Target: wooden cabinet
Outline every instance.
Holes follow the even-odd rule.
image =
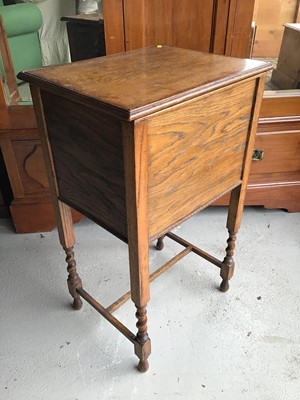
[[[103,0],[103,12],[106,46],[106,53],[111,54],[157,44],[163,44],[203,51],[242,57],[249,56],[251,32],[251,24],[254,6],[254,0],[243,1],[239,0]]]
[[[72,62],[103,56],[106,54],[105,49],[104,31],[103,18],[97,13],[95,14],[82,14],[74,16],[66,16],[61,18],[61,21],[66,21],[69,45],[70,49],[70,54]]]
[[[251,33],[251,23],[253,14],[254,0],[245,1],[241,0],[103,0],[103,12],[106,54],[111,54],[155,44],[167,44],[180,47],[240,57],[248,57],[250,53]],[[284,208],[290,211],[300,211],[299,141],[300,107],[300,97],[290,98],[264,97],[257,135],[256,147],[264,150],[264,159],[260,161],[253,161],[246,200],[246,204],[259,205],[275,208]],[[33,109],[31,106],[6,106],[3,94],[0,100],[0,145],[13,195],[10,209],[17,232],[29,232],[50,230],[55,226],[54,218],[38,136]],[[227,204],[227,199],[223,198],[216,204]]]
[[[265,156],[261,162],[253,162],[246,200],[246,204],[251,205],[262,205],[267,208],[282,208],[292,212],[300,211],[299,201],[300,197],[299,154],[300,132],[298,125],[298,130],[294,132],[274,132],[258,133],[256,142],[259,147],[264,149]]]
[[[300,117],[299,113],[300,107],[300,96],[280,98],[265,95],[262,105],[256,139],[255,147],[264,151],[264,158],[260,161],[252,161],[251,173],[248,188],[246,200],[246,204],[253,205],[262,205],[268,208],[282,208],[292,212],[300,212]]]
[[[49,186],[46,178],[44,162],[41,151],[37,127],[32,105],[19,105],[18,101],[13,100],[7,105],[7,99],[4,95],[5,89],[1,79],[0,84],[0,135],[1,167],[6,170],[2,172],[4,177],[8,179],[8,185],[5,185],[4,178],[1,183],[1,190],[5,191],[3,197],[9,201],[9,207],[16,232],[29,232],[51,230],[55,225],[53,207],[51,203],[49,192]]]
[[[50,197],[50,193],[41,146],[35,120],[34,111],[32,106],[12,105],[1,109],[0,136],[0,148],[10,186],[12,198],[9,207],[12,219],[16,232],[21,233],[30,232],[47,231],[51,230],[56,226],[53,207]],[[79,214],[74,212],[74,220],[77,221],[82,217]]]
[[[41,148],[36,127],[34,128],[20,128],[16,127],[15,129],[0,129],[0,145],[8,176],[12,192],[12,199],[9,206],[14,225],[17,232],[26,232],[48,230],[55,226],[53,223],[49,225],[48,221],[54,218],[53,208],[50,201],[49,192],[49,186],[46,178],[44,162],[42,157]],[[27,110],[27,114],[24,118],[33,113],[32,107],[24,106]]]

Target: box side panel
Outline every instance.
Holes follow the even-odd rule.
[[[71,101],[42,91],[42,96],[49,139],[51,146],[58,185],[60,199],[95,221],[105,228],[123,239],[127,237],[127,227],[125,197],[123,151],[121,122],[113,118],[105,116],[96,110]]]
[[[241,180],[245,149],[248,138],[256,81],[252,79],[213,92],[182,104],[164,112],[158,113],[148,120],[149,139],[149,238],[154,238],[167,231],[224,192],[239,184]]]

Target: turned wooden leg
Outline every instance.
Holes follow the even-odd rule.
[[[68,287],[70,295],[74,298],[73,304],[73,308],[76,310],[80,310],[82,308],[83,304],[81,299],[79,295],[76,290],[77,288],[82,287],[82,283],[80,278],[77,272],[76,263],[74,256],[73,247],[69,248],[64,249],[66,253],[67,257],[66,256],[66,261],[68,265],[67,270],[69,274],[67,279]]]
[[[148,358],[151,352],[151,343],[147,331],[147,312],[146,307],[149,301],[150,297],[149,266],[149,239],[148,216],[148,195],[147,191],[148,187],[148,162],[147,157],[148,153],[147,132],[143,123],[137,124],[133,130],[133,126],[127,123],[123,123],[123,134],[124,154],[130,155],[124,159],[125,173],[126,201],[128,232],[128,239],[130,274],[131,298],[136,307],[137,327],[138,330],[134,341],[135,353],[139,359],[138,369],[142,372],[147,371],[149,367]]]
[[[145,372],[148,370],[149,366],[148,358],[151,353],[151,342],[148,335],[147,330],[147,313],[146,306],[142,307],[137,307],[136,316],[138,320],[136,324],[138,331],[136,336],[135,349],[135,353],[140,360],[138,366],[138,370],[141,372]]]
[[[68,280],[68,286],[70,294],[74,298],[73,307],[75,310],[79,310],[82,306],[82,302],[76,290],[77,287],[82,287],[82,284],[76,270],[76,263],[74,259],[73,247],[75,243],[75,239],[72,216],[70,207],[64,203],[59,198],[59,192],[49,139],[45,120],[44,111],[41,99],[41,94],[38,88],[33,86],[31,88],[31,92],[36,112],[38,128],[39,128],[41,142],[51,194],[60,242],[66,253],[66,261],[68,265],[67,269],[69,273]]]
[[[226,255],[222,263],[220,275],[221,275],[222,281],[220,288],[221,292],[226,292],[229,288],[229,281],[232,277],[234,272],[235,263],[234,262],[234,253],[238,231],[240,227],[242,216],[247,185],[247,175],[241,184],[231,191],[227,221],[227,228],[229,233],[229,237],[227,241]],[[248,150],[247,161],[248,165],[248,170],[251,162],[251,145]]]
[[[242,184],[236,188],[232,190],[230,200],[227,221],[227,227],[229,235],[227,242],[226,254],[222,263],[220,275],[222,279],[222,282],[220,286],[220,291],[224,292],[228,291],[229,287],[229,281],[232,277],[234,273],[235,262],[234,261],[234,252],[236,243],[237,235],[238,230],[240,226],[243,208],[245,191]]]
[[[223,280],[220,286],[220,290],[225,293],[229,288],[229,281],[232,277],[234,272],[234,267],[235,265],[233,256],[234,256],[235,243],[237,235],[236,232],[229,231],[229,237],[227,241],[226,255],[223,261],[221,268],[221,272],[220,274]]]
[[[164,246],[164,242],[163,241],[165,236],[161,236],[163,237],[159,237],[157,240],[156,247],[156,249],[160,251],[163,250]]]
[[[252,153],[255,140],[260,107],[262,96],[259,96],[264,92],[265,78],[260,78],[258,84],[256,93],[257,99],[253,113],[253,119],[251,125],[249,126],[248,141],[245,151],[244,158],[244,165],[242,173],[240,185],[233,189],[231,192],[228,215],[227,222],[227,228],[229,232],[229,238],[227,241],[228,245],[226,249],[226,255],[221,266],[221,272],[222,282],[220,288],[221,291],[226,292],[229,288],[229,280],[233,276],[234,266],[234,262],[233,258],[237,233],[240,227],[247,189],[247,185],[252,161]]]

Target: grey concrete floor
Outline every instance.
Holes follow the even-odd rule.
[[[296,400],[300,399],[300,213],[292,214],[279,210],[265,210],[261,208],[246,208],[238,239],[236,253],[236,271],[229,291],[224,294],[217,290],[220,280],[218,268],[195,255],[189,255],[151,284],[151,300],[148,307],[149,331],[152,341],[152,352],[149,371],[143,375],[136,370],[137,359],[129,342],[93,309],[86,303],[81,311],[72,311],[66,284],[65,256],[58,243],[57,232],[16,235],[7,220],[0,220],[1,269],[0,334],[1,347],[0,400],[64,400],[149,399]],[[86,290],[107,306],[129,288],[127,246],[88,220],[84,220],[75,226],[77,241],[75,252],[79,271]],[[177,228],[176,233],[219,258],[223,258],[227,236],[225,208],[209,208]],[[151,265],[154,269],[182,248],[167,238],[163,252],[150,248]],[[130,301],[115,312],[115,316],[135,332],[135,308]]]

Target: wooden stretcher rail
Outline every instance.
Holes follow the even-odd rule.
[[[221,268],[223,262],[219,260],[197,247],[185,240],[175,234],[171,232],[170,232],[166,234],[166,236],[180,244],[186,247],[191,247],[191,251],[210,262],[220,268]]]
[[[191,247],[189,246],[171,259],[155,271],[149,276],[149,281],[151,282],[161,275],[161,274],[169,269],[176,263],[181,259],[192,251]],[[106,309],[107,311],[112,313],[125,303],[127,301],[130,299],[131,291],[129,291],[126,293],[108,307]]]
[[[137,342],[136,341],[136,335],[133,333],[116,318],[109,312],[98,302],[88,293],[82,288],[77,288],[76,290],[79,295],[84,299],[94,308],[105,318],[117,329],[128,339],[133,343]]]
[[[151,282],[153,281],[163,273],[169,269],[174,265],[181,259],[187,255],[191,252],[193,252],[198,255],[220,268],[221,268],[222,262],[214,257],[205,252],[204,251],[185,240],[173,233],[169,232],[169,233],[165,235],[179,244],[186,248],[164,264],[150,275],[149,280]],[[105,309],[107,312],[111,313],[115,311],[127,301],[130,299],[131,291],[128,291],[122,296]]]

